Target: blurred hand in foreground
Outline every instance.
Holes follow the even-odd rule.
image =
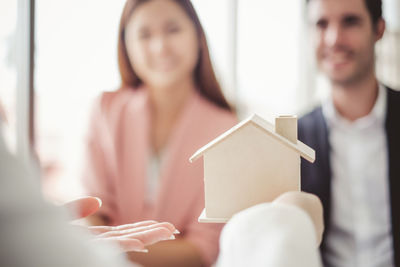
[[[141,222],[116,226],[93,226],[85,227],[96,237],[91,241],[94,243],[113,243],[118,244],[122,251],[126,252],[130,251],[143,252],[149,252],[145,247],[164,240],[170,240],[175,239],[175,234],[179,234],[179,232],[171,223],[152,221],[144,221]],[[68,202],[62,205],[71,213],[72,220],[84,218],[93,214],[98,211],[102,203],[100,199],[96,197],[83,197]]]

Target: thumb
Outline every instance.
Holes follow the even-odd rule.
[[[77,219],[84,218],[93,214],[98,211],[102,204],[102,202],[99,198],[95,197],[83,197],[68,202],[64,204],[63,205],[73,217],[73,219]]]

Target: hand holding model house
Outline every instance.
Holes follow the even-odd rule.
[[[297,140],[297,116],[281,116],[276,119],[275,126],[255,114],[248,119],[241,122],[197,151],[190,159],[191,162],[203,156],[204,160],[205,209],[199,218],[199,222],[227,222],[235,213],[260,203],[271,202],[283,193],[291,191],[300,191],[300,156],[311,162],[315,161],[315,151],[301,142]]]

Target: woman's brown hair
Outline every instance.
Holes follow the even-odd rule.
[[[204,31],[196,12],[190,0],[173,0],[181,6],[193,23],[196,29],[200,45],[199,59],[194,71],[195,82],[200,93],[202,95],[210,101],[220,107],[231,111],[231,109],[224,96],[213,69],[211,61],[208,47]],[[121,88],[129,88],[135,90],[139,88],[142,84],[142,82],[134,70],[128,57],[125,39],[125,31],[129,20],[136,8],[141,4],[152,0],[127,0],[122,13],[118,35],[118,62],[121,79]]]

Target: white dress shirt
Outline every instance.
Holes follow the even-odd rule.
[[[330,159],[332,173],[331,188],[331,213],[330,230],[327,234],[326,247],[326,258],[328,266],[341,267],[388,267],[393,266],[393,253],[391,229],[388,172],[388,154],[385,130],[385,124],[387,100],[387,93],[384,87],[380,86],[377,100],[370,114],[353,122],[349,122],[339,115],[335,109],[332,100],[327,101],[323,106],[323,113],[329,129]]]
[[[246,266],[253,267],[320,267],[321,263],[317,241],[316,232],[312,220],[306,212],[297,207],[291,205],[274,203],[263,203],[247,209],[233,216],[233,217],[222,230],[220,242],[220,254],[217,263],[217,267],[242,267]]]
[[[162,155],[161,153],[157,154],[153,153],[149,158],[147,169],[147,173],[148,175],[147,179],[146,200],[146,204],[151,206],[155,203],[158,193],[159,186],[160,180],[160,174],[162,163]]]

